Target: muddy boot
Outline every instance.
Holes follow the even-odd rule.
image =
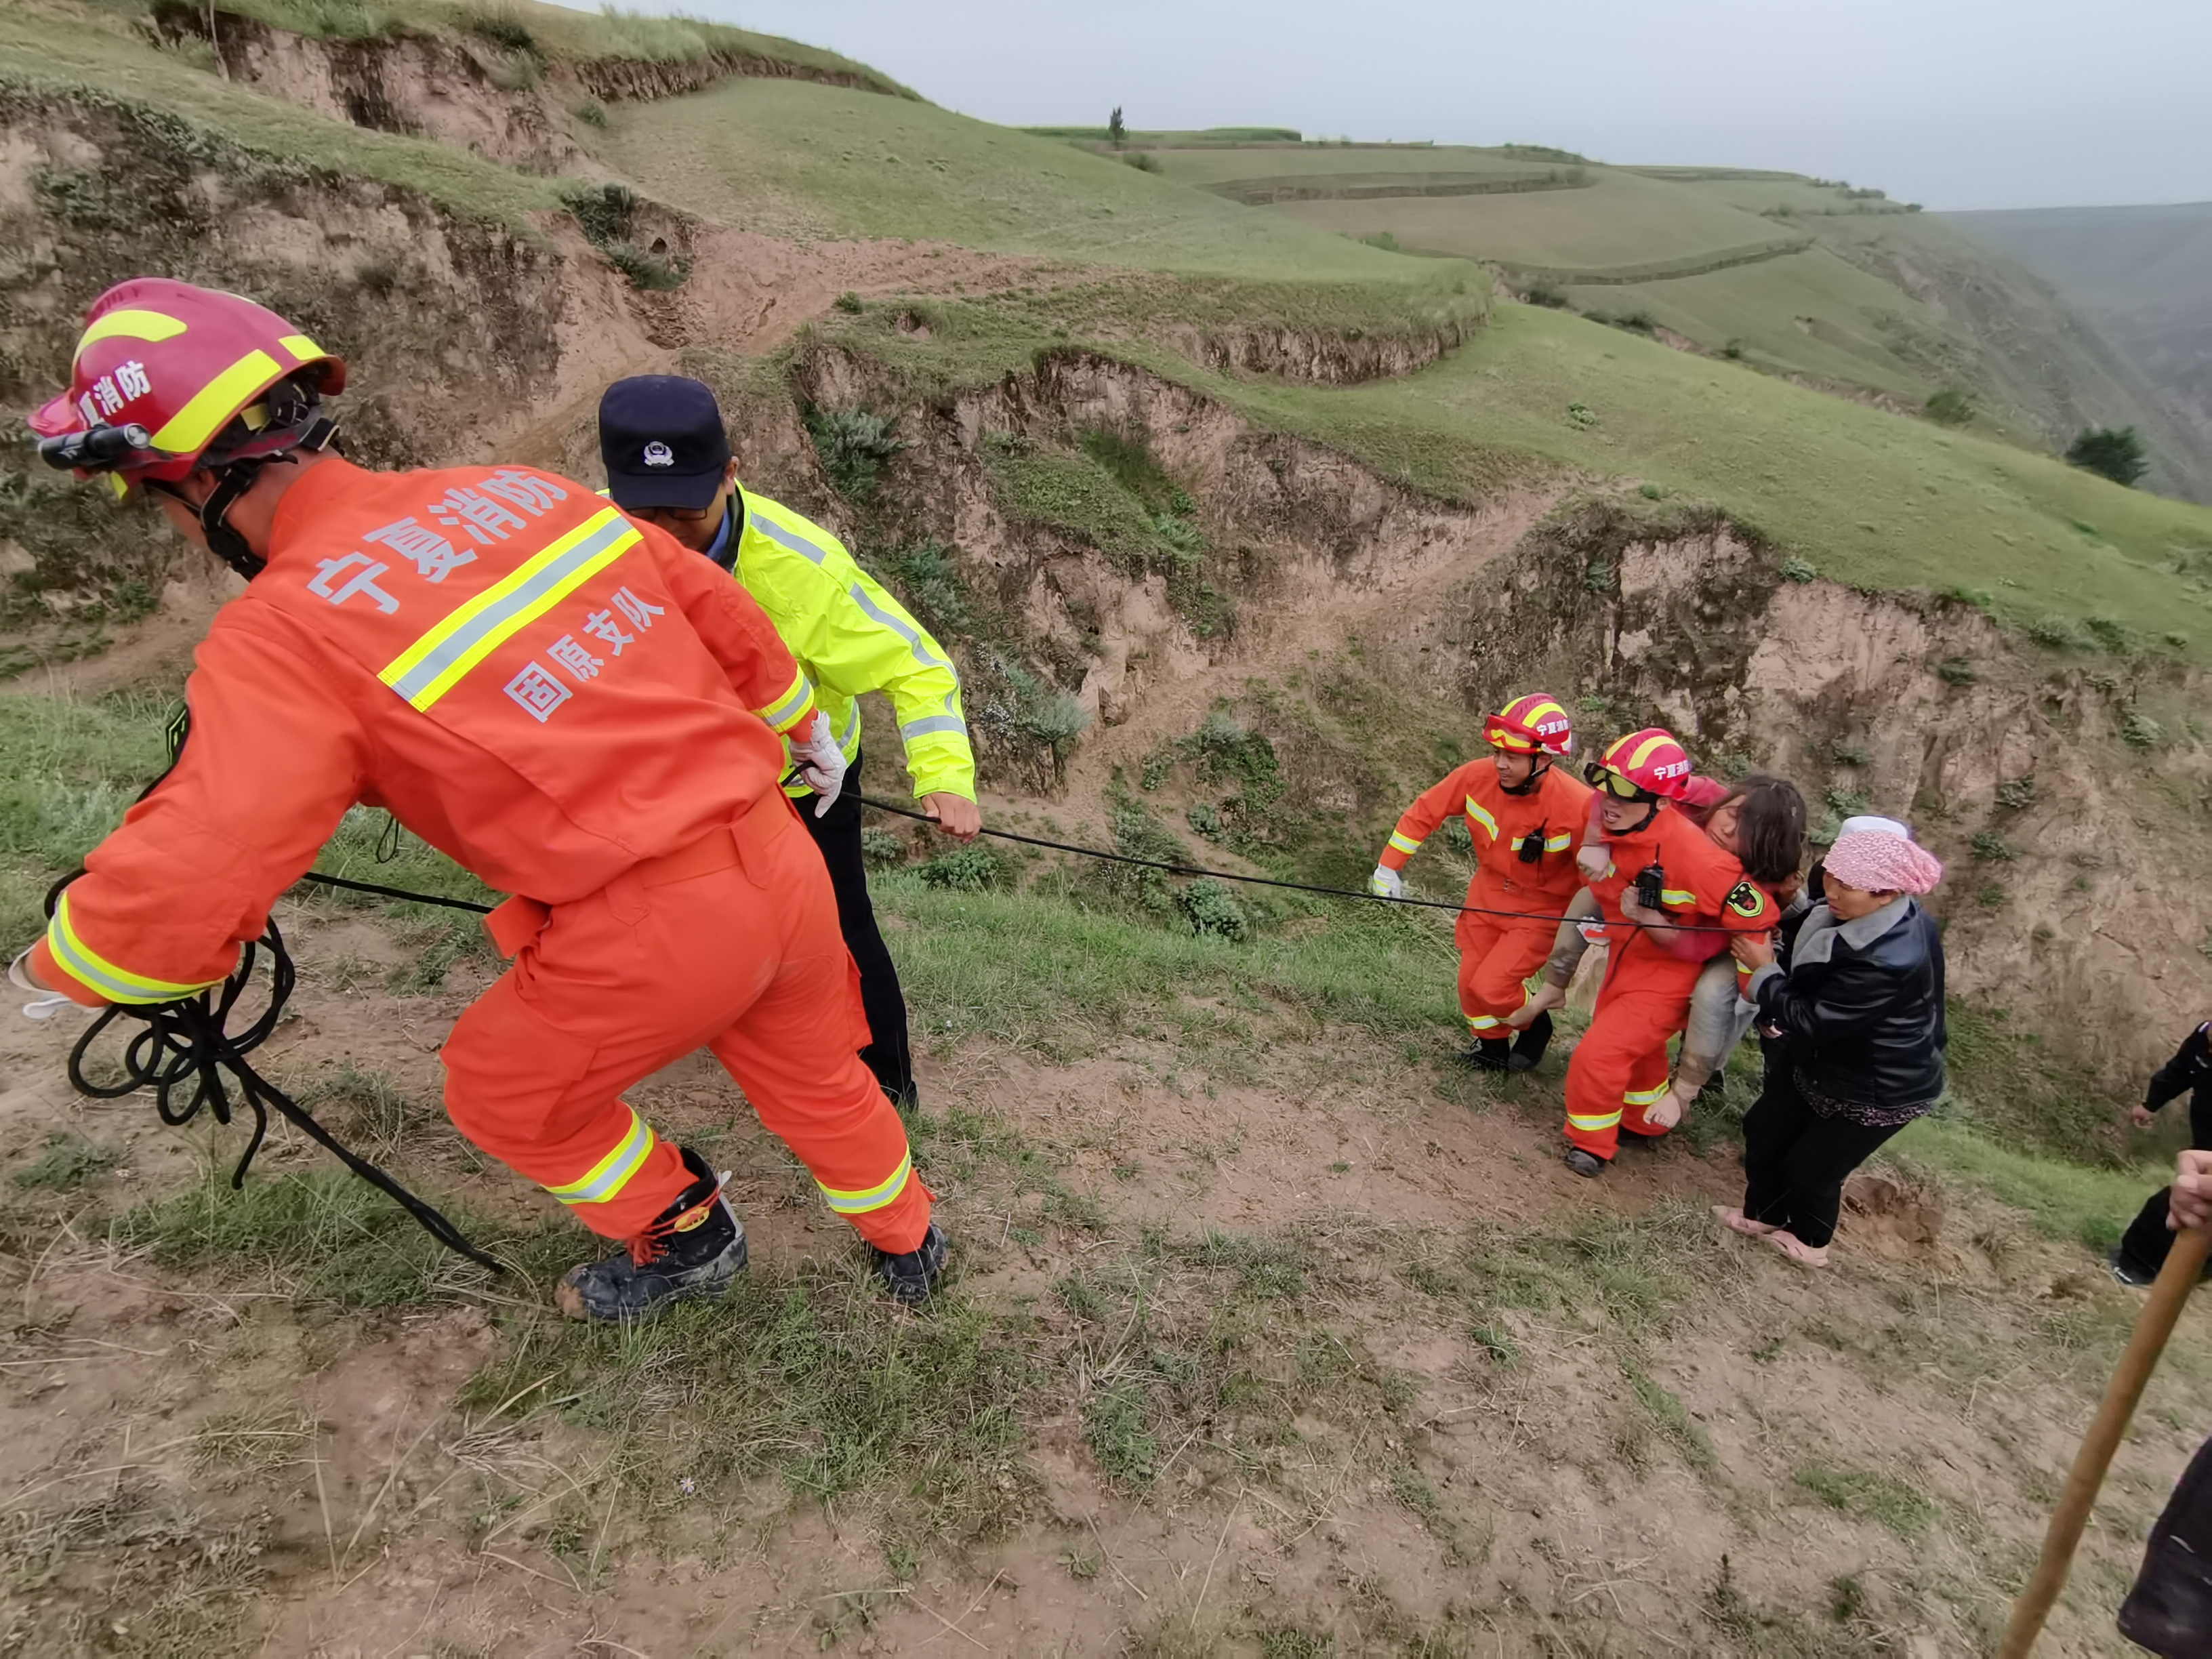
[[[1553,1037],[1554,1027],[1551,1014],[1548,1010],[1539,1014],[1512,1042],[1507,1069],[1517,1073],[1532,1071],[1539,1065]]]
[[[719,1299],[749,1260],[745,1232],[722,1194],[721,1181],[699,1154],[685,1147],[680,1153],[693,1182],[621,1254],[569,1270],[555,1293],[557,1305],[569,1316],[603,1322],[643,1322],[657,1317],[672,1302],[690,1298]]]
[[[869,1244],[876,1269],[891,1297],[911,1306],[928,1299],[949,1259],[949,1243],[943,1231],[933,1219],[920,1245],[913,1251],[894,1254]]]
[[[1508,1038],[1480,1039],[1459,1054],[1461,1063],[1474,1070],[1488,1072],[1501,1072],[1508,1069],[1513,1043]]]
[[[1582,1148],[1577,1147],[1569,1149],[1565,1157],[1565,1164],[1573,1172],[1586,1178],[1595,1178],[1602,1175],[1606,1167],[1606,1163]]]

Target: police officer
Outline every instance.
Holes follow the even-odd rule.
[[[721,414],[710,389],[693,379],[643,375],[614,382],[599,405],[599,436],[610,497],[630,516],[655,525],[732,574],[762,606],[809,678],[848,763],[844,793],[824,810],[801,810],[831,875],[843,937],[858,967],[872,1043],[860,1055],[890,1097],[903,1107],[915,1100],[905,1006],[896,969],[872,911],[861,849],[861,726],[857,698],[868,690],[886,694],[895,708],[915,797],[945,832],[964,842],[981,831],[975,770],[957,673],[946,653],[828,532],[780,504],[740,486]],[[803,801],[811,792],[795,778],[786,788]]]

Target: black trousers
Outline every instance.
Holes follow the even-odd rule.
[[[873,914],[867,887],[862,849],[860,793],[863,756],[856,753],[847,772],[842,793],[824,816],[814,817],[815,797],[799,797],[798,810],[823,857],[835,892],[843,939],[859,969],[863,1004],[872,1041],[860,1054],[895,1104],[910,1106],[915,1098],[906,1008],[896,971]]]
[[[2118,1250],[2124,1262],[2145,1277],[2155,1277],[2164,1265],[2173,1235],[2166,1224],[2171,1187],[2162,1188],[2148,1200],[2124,1235]],[[2191,1106],[2191,1146],[2193,1150],[2212,1150],[2212,1109],[2200,1107],[2193,1098]]]
[[[1786,1066],[1770,1066],[1765,1090],[1744,1118],[1746,1191],[1741,1211],[1747,1218],[1786,1230],[1809,1248],[1820,1249],[1831,1243],[1839,1214],[1844,1185],[1849,1175],[1904,1126],[1870,1127],[1838,1116],[1821,1116],[1802,1097]]]
[[[2142,1570],[2118,1615],[2118,1629],[2128,1639],[2164,1659],[2198,1659],[2212,1650],[2212,1443],[2205,1444],[2185,1471],[2152,1532]]]

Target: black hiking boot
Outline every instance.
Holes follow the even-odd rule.
[[[869,1244],[876,1269],[891,1297],[909,1306],[925,1302],[931,1295],[949,1259],[949,1243],[942,1229],[933,1219],[920,1245],[913,1251],[894,1254]]]
[[[1565,1157],[1565,1163],[1572,1172],[1586,1178],[1596,1178],[1602,1175],[1606,1168],[1606,1163],[1582,1148],[1577,1147],[1569,1149]]]
[[[2147,1287],[2155,1282],[2157,1273],[2148,1271],[2123,1249],[2116,1247],[2107,1259],[2112,1276],[2122,1285],[2135,1288]]]
[[[722,1194],[721,1181],[699,1154],[685,1147],[680,1154],[693,1181],[624,1252],[569,1270],[556,1292],[556,1304],[569,1316],[602,1322],[641,1323],[654,1319],[674,1301],[693,1298],[719,1299],[747,1264],[748,1247],[744,1230]]]
[[[1510,1038],[1480,1039],[1459,1054],[1460,1062],[1477,1071],[1500,1072],[1508,1069],[1512,1046]]]
[[[1553,1035],[1554,1027],[1551,1013],[1547,1010],[1539,1014],[1512,1042],[1507,1069],[1516,1073],[1533,1071],[1540,1063]]]

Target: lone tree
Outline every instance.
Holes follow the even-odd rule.
[[[1108,125],[1109,140],[1117,149],[1122,147],[1127,134],[1122,108],[1118,106],[1112,110]]]
[[[2124,428],[2098,428],[2083,430],[2065,453],[2066,462],[2098,474],[2124,486],[2133,487],[2148,469],[2148,459],[2142,440],[2133,426]]]

